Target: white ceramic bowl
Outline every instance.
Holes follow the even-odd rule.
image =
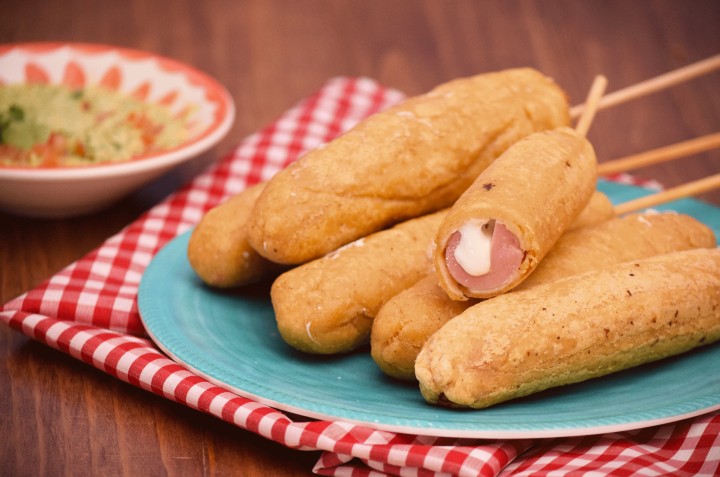
[[[79,85],[104,84],[125,93],[139,95],[147,102],[162,102],[172,111],[178,113],[190,108],[191,113],[187,117],[190,136],[182,145],[171,150],[134,159],[130,161],[78,167],[43,167],[39,168],[0,166],[0,209],[16,214],[40,217],[64,217],[82,215],[100,210],[183,162],[193,158],[212,147],[226,135],[234,121],[235,108],[231,97],[225,88],[212,78],[193,68],[173,60],[140,51],[103,45],[62,43],[0,44],[0,83],[9,84],[32,82]]]

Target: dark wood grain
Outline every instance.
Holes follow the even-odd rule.
[[[479,2],[475,1],[353,0],[162,1],[69,1],[12,0],[5,2],[0,20],[0,42],[53,40],[104,43],[149,50],[197,66],[225,84],[237,103],[238,116],[229,136],[212,151],[104,211],[91,216],[62,220],[40,220],[0,214],[0,300],[3,304],[89,252],[235,145],[239,140],[269,122],[334,75],[369,76],[409,94],[417,94],[454,77],[516,66],[533,66],[554,77],[567,91],[573,103],[581,102],[595,74],[606,74],[612,91],[720,52],[720,3],[714,0],[629,2],[620,0]],[[259,437],[119,381],[5,327],[0,329],[0,474],[17,476],[68,475],[231,475],[261,476],[310,474],[319,453],[291,451]],[[599,113],[589,134],[601,162],[720,130],[720,73],[716,73]],[[720,172],[720,155],[717,151],[635,171],[670,186]],[[720,192],[704,194],[701,199],[720,205]]]

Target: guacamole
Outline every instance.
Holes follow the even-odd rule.
[[[185,118],[175,117],[170,110],[158,104],[146,103],[115,91],[100,87],[86,87],[75,89],[62,85],[36,84],[18,84],[14,85],[0,85],[0,165],[31,167],[74,166],[110,162],[127,161],[140,156],[176,147],[186,140],[188,135]]]

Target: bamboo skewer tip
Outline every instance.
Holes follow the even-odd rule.
[[[597,105],[598,110],[604,109],[613,106],[654,93],[720,69],[720,53],[694,63],[640,82],[605,95]],[[576,118],[582,115],[586,106],[585,104],[579,104],[570,108],[570,114],[572,118]]]
[[[598,175],[611,175],[672,160],[715,149],[720,147],[720,132],[718,132],[651,150],[627,156],[598,164]]]
[[[588,132],[598,108],[599,103],[604,93],[607,86],[607,78],[603,75],[597,75],[594,79],[589,92],[585,103],[585,107],[582,114],[579,119],[575,129],[577,133],[583,136],[586,136]]]
[[[656,193],[625,202],[614,207],[614,211],[617,216],[649,208],[672,201],[697,195],[720,188],[720,173],[700,179]]]

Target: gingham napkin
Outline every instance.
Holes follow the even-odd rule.
[[[291,448],[324,451],[314,469],[317,474],[350,476],[399,475],[519,476],[592,475],[640,476],[671,475],[714,475],[720,472],[720,413],[712,413],[682,422],[630,432],[575,438],[497,441],[427,437],[380,431],[349,423],[324,421],[297,422],[284,413],[237,395],[207,381],[164,356],[145,333],[139,317],[136,298],[142,272],[163,245],[198,222],[207,210],[249,185],[268,178],[302,154],[337,135],[365,117],[402,99],[404,95],[366,78],[335,78],[327,82],[320,90],[282,115],[278,120],[249,137],[214,166],[85,257],[56,274],[40,286],[5,304],[0,312],[0,319],[23,334],[68,354],[126,382],[207,413]]]

